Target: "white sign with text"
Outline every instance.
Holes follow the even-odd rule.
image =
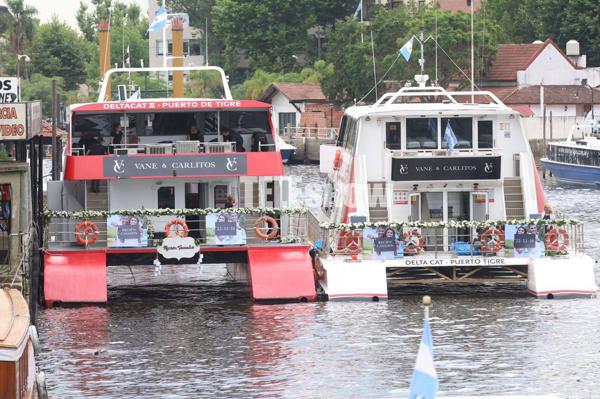
[[[14,77],[0,77],[0,103],[14,103],[20,101],[19,96],[19,82],[18,78]]]
[[[168,237],[163,240],[161,245],[157,247],[157,251],[165,258],[170,259],[175,259],[179,260],[183,258],[192,258],[195,254],[199,252],[199,246],[195,242],[194,238],[190,237]]]
[[[27,105],[23,102],[18,104],[0,104],[0,141],[11,140],[27,140],[27,120],[26,109]]]

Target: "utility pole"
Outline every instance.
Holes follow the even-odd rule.
[[[57,146],[57,111],[58,107],[57,105],[56,84],[56,80],[53,79],[52,82],[52,180],[59,180],[58,169],[58,162],[57,155],[58,151]]]

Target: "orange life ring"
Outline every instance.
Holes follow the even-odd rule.
[[[342,157],[342,153],[340,149],[337,149],[336,152],[333,164],[333,170],[339,170],[341,167],[343,158]]]
[[[170,237],[171,235],[171,228],[172,226],[176,226],[175,230],[174,231],[175,235],[182,238],[187,237],[189,234],[189,229],[187,225],[183,219],[175,219],[168,222],[165,227],[165,237]],[[177,226],[181,226],[182,230],[178,229]]]
[[[483,252],[494,253],[498,252],[503,248],[505,240],[505,235],[503,230],[494,227],[492,228],[487,228],[482,234],[480,238]]]
[[[83,221],[76,225],[75,230],[75,236],[78,243],[82,245],[90,245],[94,244],[97,240],[99,235],[99,231],[97,225],[90,221]]]
[[[272,239],[276,237],[279,231],[279,227],[277,221],[273,218],[269,216],[263,215],[255,222],[254,227],[255,232],[258,237],[264,240],[268,240]]]
[[[404,253],[411,255],[418,254],[423,251],[424,244],[424,240],[419,230],[414,228],[409,231],[403,233],[403,241],[405,242]],[[413,245],[407,245],[411,243]]]
[[[551,226],[551,228],[546,234],[545,239],[546,247],[547,251],[566,252],[568,248],[569,244],[569,236],[567,232],[564,227]]]
[[[361,253],[363,248],[362,235],[360,231],[341,231],[339,234],[338,243],[336,253],[348,255],[357,255]]]

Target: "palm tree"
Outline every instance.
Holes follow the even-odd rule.
[[[16,58],[16,74],[18,78],[20,74],[20,62],[19,58],[22,54],[24,46],[27,40],[31,40],[33,37],[35,26],[34,18],[37,14],[37,9],[31,6],[25,5],[23,0],[9,0],[6,2],[9,12],[3,13],[0,17],[0,30],[6,33],[11,49],[14,53]]]

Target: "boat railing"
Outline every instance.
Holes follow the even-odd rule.
[[[323,256],[343,256],[357,259],[364,258],[384,259],[382,252],[388,252],[388,259],[422,255],[428,258],[475,257],[488,256],[525,258],[547,256],[566,256],[584,253],[583,224],[578,222],[554,224],[537,221],[505,221],[514,225],[510,229],[507,225],[500,227],[448,227],[413,227],[419,223],[409,223],[399,228],[397,223],[378,222],[367,227],[347,227],[353,225],[342,225],[335,227],[321,225],[322,229],[319,238],[324,244]],[[521,227],[527,232],[519,237],[514,233]],[[395,241],[395,246],[390,246],[389,237]],[[381,250],[383,244],[385,250]]]
[[[296,127],[286,126],[279,134],[283,137],[287,139],[300,138],[309,138],[327,140],[336,140],[338,133],[338,129],[336,128],[305,127]]]
[[[189,214],[185,216],[148,216],[148,210],[133,211],[129,210],[121,214],[112,212],[106,215],[96,216],[97,212],[88,212],[88,216],[71,216],[67,213],[63,216],[52,216],[47,219],[45,235],[45,246],[50,250],[68,250],[138,248],[156,248],[167,235],[166,230],[168,223],[177,220],[185,223],[185,231],[182,226],[177,233],[192,237],[200,247],[217,247],[266,246],[308,243],[308,216],[307,212],[297,213],[266,213],[275,221],[275,225],[261,219],[262,214],[257,211],[235,212],[236,208],[231,208],[230,212],[216,212],[211,215],[223,215],[223,222],[233,222],[236,227],[236,239],[229,235],[219,236],[216,227],[221,218],[215,217],[209,222],[209,213],[202,215],[192,215],[196,210],[185,209]],[[119,237],[122,227],[135,218],[135,226],[139,226],[139,234],[135,234],[133,240]],[[168,234],[173,237],[176,231],[173,223]]]
[[[413,98],[432,97],[440,98],[442,102],[446,102],[454,104],[458,104],[465,103],[464,97],[467,101],[472,100],[480,105],[482,101],[489,101],[481,105],[491,105],[500,106],[506,108],[506,105],[493,93],[489,91],[448,91],[441,87],[404,87],[396,92],[389,92],[382,95],[372,106],[376,107],[394,104],[400,102],[411,102]]]
[[[444,149],[391,149],[387,148],[386,151],[394,158],[424,156],[495,156],[502,155],[504,149],[498,148],[487,148],[483,149],[463,148],[456,148],[452,150]]]
[[[162,154],[166,155],[181,154],[204,153],[219,153],[236,152],[236,142],[205,142],[190,140],[184,141],[176,141],[171,143],[117,144],[112,144],[108,146],[109,153],[117,155],[128,155],[147,154],[158,155]],[[78,156],[86,155],[87,151],[86,147],[73,147],[71,150],[71,155]],[[259,144],[259,152],[275,151],[275,144]]]
[[[228,100],[232,100],[232,97],[228,82],[228,79],[223,69],[215,66],[186,66],[182,67],[157,67],[135,68],[114,68],[107,71],[106,72],[102,81],[98,97],[98,102],[104,102],[107,97],[108,84],[112,75],[115,74],[129,75],[139,73],[154,73],[152,72],[165,73],[181,72],[188,73],[198,71],[203,72],[207,72],[209,71],[216,72],[219,76],[223,90],[224,98]]]

